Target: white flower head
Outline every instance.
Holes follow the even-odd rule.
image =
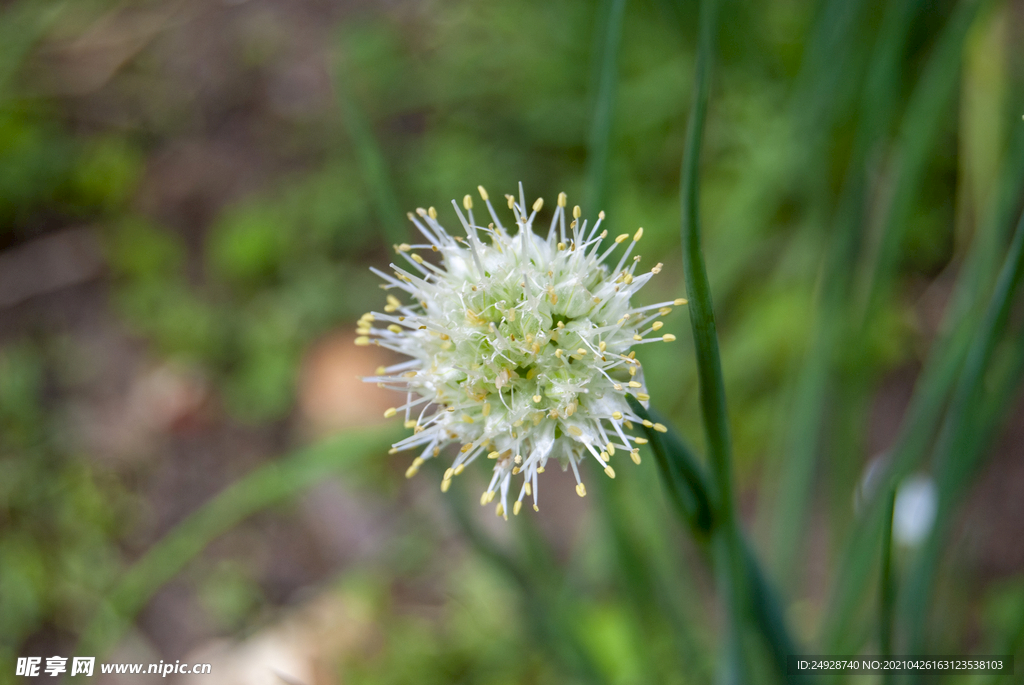
[[[384,311],[365,314],[358,323],[356,345],[376,344],[412,358],[407,361],[377,370],[377,375],[364,380],[406,393],[406,403],[385,412],[388,417],[401,413],[414,434],[393,445],[392,452],[415,449],[420,452],[406,473],[410,477],[452,442],[461,445],[453,464],[445,473],[440,489],[447,491],[452,479],[480,456],[493,461],[493,475],[480,503],[487,504],[501,493],[496,513],[507,517],[510,488],[519,485],[512,511],[518,515],[525,497],[537,508],[537,478],[552,458],[573,471],[580,497],[586,494],[578,465],[591,456],[612,479],[616,475],[608,460],[620,448],[640,463],[637,446],[647,440],[625,433],[638,418],[625,400],[628,392],[644,403],[648,402],[642,367],[631,347],[650,342],[675,340],[671,334],[655,335],[663,325],[659,318],[687,301],[679,299],[638,308],[629,300],[663,265],[638,275],[640,257],[631,255],[644,229],[609,240],[602,211],[589,229],[577,205],[566,227],[566,195],[561,192],[546,238],[534,233],[533,223],[544,202],[539,198],[528,213],[521,183],[518,198],[505,196],[517,222],[514,236],[500,221],[483,187],[478,188],[493,222],[486,227],[476,225],[471,196],[464,197],[462,209],[452,201],[467,237],[450,235],[438,221],[434,207],[408,215],[427,243],[395,246],[405,265],[391,264],[393,276],[374,269],[390,293]]]

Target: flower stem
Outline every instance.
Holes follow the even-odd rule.
[[[746,681],[742,640],[744,617],[748,609],[744,551],[736,519],[731,469],[731,445],[723,380],[711,294],[701,247],[699,205],[699,170],[700,150],[708,103],[718,17],[718,0],[702,0],[701,5],[694,97],[688,123],[681,179],[683,260],[691,323],[697,360],[700,401],[708,448],[714,517],[711,539],[711,549],[717,583],[723,594],[728,620],[727,633],[718,681],[722,683],[737,683]]]

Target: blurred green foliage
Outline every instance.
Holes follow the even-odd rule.
[[[232,27],[218,41],[227,75],[214,96],[175,77],[175,22],[120,65],[107,84],[86,96],[60,91],[61,50],[120,12],[151,10],[158,3],[20,1],[0,6],[0,248],[14,248],[67,225],[91,225],[103,245],[110,304],[119,322],[157,358],[179,360],[202,370],[231,421],[254,428],[290,425],[302,357],[312,342],[379,304],[380,292],[366,266],[387,264],[391,244],[412,236],[403,211],[433,204],[448,218],[447,202],[482,184],[498,197],[522,180],[529,195],[601,196],[611,223],[625,231],[644,225],[643,262],[667,265],[643,294],[651,302],[683,295],[678,184],[694,67],[698,2],[665,0],[627,3],[619,26],[615,0],[438,4],[341,11],[325,29],[323,109],[293,118],[269,105],[275,71],[306,36],[292,35],[244,3],[218,17]],[[896,443],[905,471],[929,468],[928,455],[989,298],[1021,199],[1018,173],[1021,77],[1019,2],[846,1],[741,3],[725,2],[701,171],[704,249],[717,316],[742,512],[755,511],[753,547],[767,548],[786,603],[816,647],[874,645],[878,515],[857,515],[849,504],[870,458],[872,404],[892,372],[926,366],[917,422]],[[695,551],[671,516],[647,455],[639,471],[622,473],[568,560],[546,557],[526,522],[497,551],[536,563],[532,575],[495,553],[447,570],[443,616],[411,617],[388,596],[388,573],[366,581],[382,636],[379,650],[345,657],[342,680],[360,683],[706,682],[716,617]],[[132,616],[165,579],[146,559],[124,577],[125,521],[146,508],[132,499],[130,479],[109,472],[79,446],[60,398],[68,383],[59,334],[30,325],[5,326],[0,352],[0,683],[23,645],[47,631],[78,639],[112,588]],[[230,138],[233,114],[244,121],[261,153],[236,165],[272,168],[239,192],[221,191],[206,214],[175,205],[157,162],[179,140]],[[210,504],[150,557],[183,567],[220,531],[212,514],[241,516],[293,496],[322,474],[300,455],[280,463],[296,479],[280,483],[263,470]],[[683,311],[666,322],[679,344],[643,348],[648,385],[658,406],[703,453],[692,345]],[[979,410],[949,429],[972,456],[985,453],[1017,393],[1019,314],[1016,308],[977,378]],[[953,601],[933,610],[967,618],[937,626],[935,644],[969,647],[977,619],[991,648],[1022,654],[1019,576],[961,611]],[[252,629],[265,599],[245,570],[226,564],[198,574],[200,601],[224,633]],[[428,531],[395,554],[394,575],[412,574],[434,548]],[[951,563],[942,538],[931,557],[895,558],[904,578],[917,563],[942,573]],[[947,298],[961,305],[936,333],[934,320]],[[826,568],[827,588],[806,585],[809,566]],[[608,106],[607,137],[593,119]],[[594,170],[595,149],[607,148],[607,163]],[[931,599],[927,577],[908,581]],[[369,488],[374,467],[355,467]],[[917,619],[897,614],[907,636]],[[954,514],[961,499],[950,498],[942,515]],[[614,88],[601,88],[610,63]],[[185,27],[205,21],[185,13]]]

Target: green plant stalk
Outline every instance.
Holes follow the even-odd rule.
[[[592,212],[602,209],[606,198],[607,178],[611,144],[611,135],[618,80],[618,58],[626,0],[604,0],[599,27],[603,29],[595,54],[594,69],[594,80],[596,87],[594,112],[588,142],[588,153],[586,169],[586,205]]]
[[[626,396],[632,409],[645,422],[643,428],[668,495],[681,521],[688,526],[705,555],[709,553],[709,544],[715,525],[710,505],[709,480],[693,451],[656,411],[646,409],[632,396]],[[745,574],[744,582],[750,589],[750,608],[754,625],[767,646],[780,681],[787,681],[787,656],[799,653],[787,627],[778,597],[768,582],[749,544],[741,539]],[[654,423],[662,423],[668,430],[663,433],[653,428]],[[814,679],[808,676],[801,681],[810,684]]]
[[[977,412],[982,392],[982,382],[997,342],[1006,324],[1015,293],[1024,273],[1024,214],[1022,214],[982,323],[974,338],[937,440],[934,458],[939,503],[935,523],[927,542],[918,557],[914,572],[908,580],[907,604],[905,612],[910,654],[920,653],[924,646],[927,608],[940,552],[940,540],[947,530],[953,511],[975,468],[978,454],[969,447],[980,442],[971,432],[972,424],[977,422]]]
[[[597,499],[613,544],[617,575],[642,629],[651,630],[654,626],[642,617],[652,613],[662,613],[669,623],[681,665],[693,663],[693,654],[697,651],[690,630],[662,576],[640,548],[632,531],[628,529],[623,520],[622,491],[601,480],[601,496]],[[605,0],[599,5],[595,39],[592,79],[594,94],[594,107],[588,143],[585,205],[593,210],[602,208],[606,201],[608,172],[618,80],[618,62],[626,0]],[[648,672],[644,679],[653,680],[654,672]]]
[[[332,474],[377,451],[381,451],[395,439],[395,430],[376,428],[351,430],[256,469],[233,483],[186,518],[156,543],[127,571],[110,591],[81,637],[75,654],[104,655],[115,646],[136,615],[162,586],[175,576],[213,541],[255,513],[285,501]]]
[[[707,111],[718,21],[718,0],[701,0],[700,26],[695,79],[695,93],[688,123],[681,177],[682,237],[684,270],[697,363],[700,403],[707,441],[712,489],[712,509],[714,517],[710,546],[717,584],[722,594],[727,618],[727,627],[718,682],[730,685],[747,681],[746,662],[743,647],[743,632],[748,605],[743,546],[736,517],[731,468],[731,445],[721,364],[711,294],[701,247],[699,203],[699,169],[700,151]]]
[[[879,630],[879,656],[888,657],[893,654],[893,642],[892,638],[895,592],[895,576],[892,564],[892,529],[895,499],[895,491],[891,491],[888,497],[886,515],[883,520],[882,545],[882,557],[880,581]],[[882,679],[883,685],[892,685],[892,673],[885,672]]]

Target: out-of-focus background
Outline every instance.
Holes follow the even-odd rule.
[[[604,208],[614,234],[644,226],[643,263],[666,267],[642,294],[644,304],[682,296],[678,182],[692,78],[698,6],[693,0],[494,2],[275,0],[6,0],[0,3],[0,683],[13,682],[16,657],[84,654],[121,662],[211,662],[210,683],[702,683],[711,680],[720,622],[708,566],[665,502],[652,458],[621,466],[613,485],[588,468],[591,496],[577,499],[569,476],[546,473],[543,507],[506,523],[474,503],[487,471],[482,465],[464,492],[440,493],[438,471],[404,479],[410,456],[386,454],[401,427],[381,417],[394,398],[359,379],[390,359],[380,349],[354,347],[354,321],[384,301],[369,266],[387,267],[394,244],[413,237],[405,211],[433,205],[453,224],[449,202],[483,185],[499,197],[523,180],[529,200],[564,192],[590,216]],[[702,167],[705,251],[718,316],[744,526],[778,585],[793,632],[807,646],[826,646],[835,583],[871,472],[892,446],[973,245],[991,233],[993,259],[979,270],[985,302],[1019,209],[1024,21],[1021,1],[726,1]],[[948,517],[929,592],[928,642],[934,653],[1021,653],[1024,635],[1024,422],[1011,334],[985,379],[998,401]],[[666,323],[679,342],[640,348],[654,403],[699,450],[702,440],[687,312],[679,308]],[[911,575],[936,508],[936,466],[923,457],[897,500],[893,565]],[[871,654],[877,578],[873,577],[845,631]],[[96,675],[102,683],[134,682],[147,676]]]

